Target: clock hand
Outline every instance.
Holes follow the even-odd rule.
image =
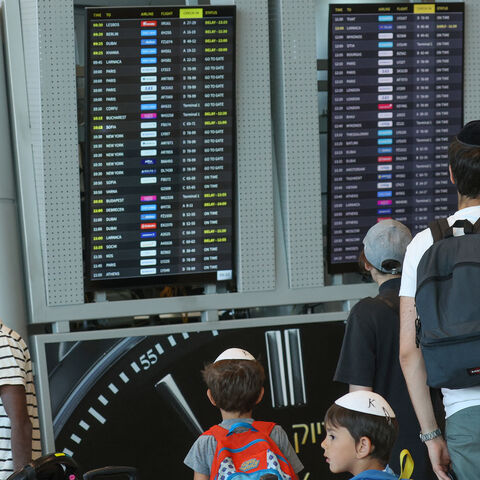
[[[204,430],[195,416],[173,378],[171,374],[168,374],[160,380],[154,385],[158,393],[163,396],[167,403],[173,406],[188,428],[196,435],[203,434]]]

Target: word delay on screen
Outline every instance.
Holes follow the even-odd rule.
[[[448,145],[463,124],[463,3],[432,3],[428,4],[356,4],[330,5],[329,136],[329,267],[332,272],[354,270],[362,244],[362,240],[369,227],[379,220],[393,218],[407,224],[414,234],[427,227],[431,220],[449,215],[456,210],[456,193],[448,178]]]
[[[203,8],[163,7],[128,8],[87,8],[87,82],[86,209],[87,217],[86,246],[87,282],[92,288],[178,281],[220,281],[233,279],[233,188],[235,141],[234,82],[235,6]]]

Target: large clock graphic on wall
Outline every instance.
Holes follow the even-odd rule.
[[[166,472],[177,479],[191,480],[193,473],[183,463],[183,458],[199,434],[220,420],[219,412],[209,403],[200,371],[207,362],[212,361],[224,349],[234,346],[245,348],[261,360],[267,371],[266,395],[254,414],[257,419],[275,421],[283,426],[305,467],[299,478],[314,479],[343,478],[329,473],[320,444],[323,437],[322,421],[324,413],[333,400],[345,392],[347,387],[332,382],[344,329],[342,321],[277,327],[262,327],[86,341],[67,343],[53,343],[46,346],[56,450],[72,455],[84,471],[108,465],[125,465],[138,467],[140,479],[148,479]]]

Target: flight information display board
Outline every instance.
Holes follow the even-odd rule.
[[[436,3],[432,4],[346,4],[330,5],[329,18],[329,176],[328,262],[331,273],[350,271],[356,268],[358,257],[363,247],[362,240],[370,226],[383,219],[394,218],[408,225],[414,234],[427,227],[431,219],[448,216],[456,210],[456,190],[450,183],[448,173],[448,145],[463,123],[463,45],[464,3]]]
[[[86,279],[92,288],[126,284],[167,283],[178,280],[222,281],[233,279],[233,188],[235,141],[234,81],[235,6],[210,7],[165,7],[87,8],[87,53],[86,58],[87,100],[86,179]]]

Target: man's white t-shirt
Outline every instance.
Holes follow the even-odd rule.
[[[408,297],[415,297],[417,278],[417,268],[420,260],[425,252],[433,243],[433,238],[429,228],[418,233],[407,248],[402,270],[401,288],[398,295]],[[465,408],[480,405],[480,386],[461,389],[442,389],[444,408],[445,406],[446,418]],[[478,206],[468,207],[460,210],[448,218],[449,226],[456,222],[454,221],[468,219],[473,225],[480,217],[480,205]],[[454,228],[454,236],[463,235],[463,229]]]

